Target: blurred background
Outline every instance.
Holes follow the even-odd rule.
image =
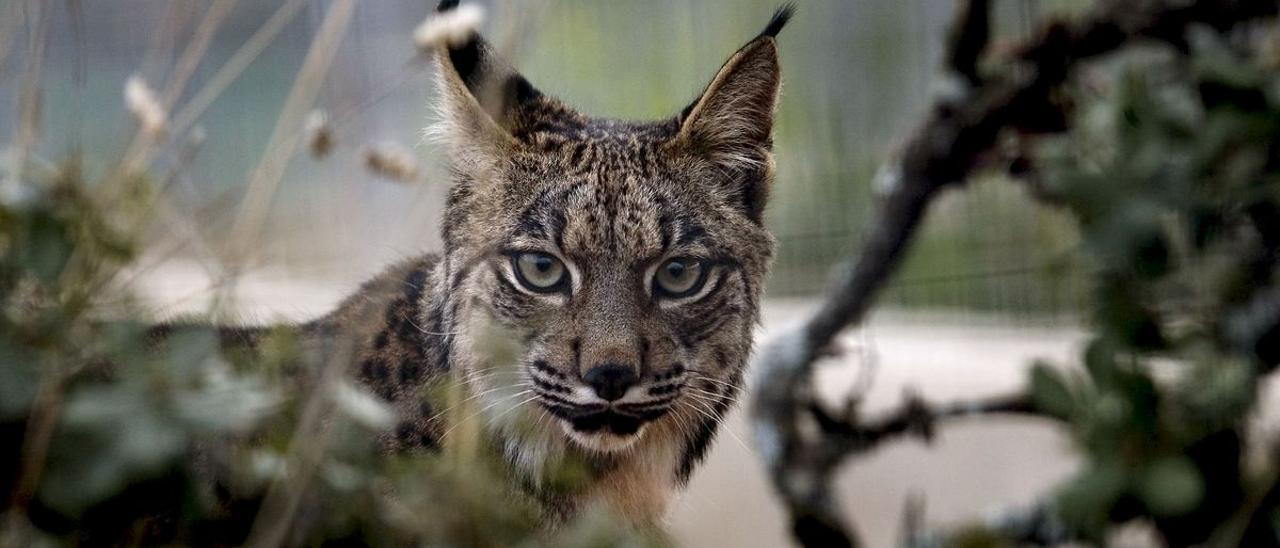
[[[80,154],[90,174],[111,168],[128,147],[135,124],[122,102],[126,78],[135,74],[156,87],[184,75],[173,115],[200,114],[180,133],[172,133],[155,162],[156,173],[176,173],[165,189],[186,228],[157,225],[148,240],[151,260],[214,262],[248,184],[266,149],[291,88],[330,3],[322,0],[254,1],[120,0],[111,2],[71,2],[43,14],[49,35],[43,79],[45,88],[44,135],[34,152],[49,163]],[[311,107],[328,115],[337,147],[324,159],[297,153],[282,174],[248,275],[349,284],[368,276],[393,259],[437,247],[436,223],[447,182],[439,149],[421,138],[433,115],[432,69],[415,50],[411,34],[432,8],[426,0],[391,0],[358,3]],[[906,133],[939,85],[934,78],[953,3],[946,0],[873,1],[808,0],[782,40],[785,87],[777,131],[778,181],[767,219],[781,245],[768,293],[776,297],[803,297],[823,288],[831,265],[855,247],[867,213],[876,166]],[[729,53],[759,30],[777,4],[771,0],[658,0],[643,2],[536,1],[487,3],[487,30],[537,86],[596,116],[642,119],[670,116],[695,97]],[[979,183],[968,192],[952,194],[939,206],[907,265],[881,302],[901,307],[990,312],[1022,323],[1073,314],[1081,291],[1071,226],[1011,185]],[[364,149],[390,142],[409,149],[421,164],[421,177],[408,185],[379,180],[364,167]],[[1002,2],[996,32],[1011,39],[1029,31],[1043,14],[1080,11],[1087,0]],[[0,56],[0,128],[16,128],[23,55]],[[29,29],[19,2],[8,2],[3,24],[14,27],[2,52],[20,48]],[[196,39],[207,39],[206,51],[188,68],[182,58]],[[182,108],[195,97],[204,111]]]
[[[433,69],[416,51],[411,35],[433,7],[425,0],[358,1],[348,20],[328,20],[329,0],[133,0],[52,2],[37,14],[13,0],[0,4],[0,129],[19,128],[21,75],[32,69],[23,51],[38,33],[48,33],[40,78],[45,93],[41,137],[29,152],[35,161],[53,164],[79,156],[91,181],[103,177],[126,154],[138,129],[124,102],[126,81],[134,74],[172,99],[171,122],[190,122],[163,135],[150,162],[168,208],[146,232],[143,258],[120,282],[138,293],[160,317],[208,311],[215,295],[231,295],[224,312],[243,322],[316,316],[391,261],[438,248],[437,225],[448,183],[440,146],[422,137],[433,118]],[[1084,288],[1076,233],[1062,214],[1036,204],[1017,185],[978,181],[938,202],[907,263],[880,299],[883,311],[850,338],[846,367],[830,367],[823,389],[838,395],[875,371],[868,401],[873,406],[895,403],[906,385],[943,400],[1018,387],[1032,358],[1071,356],[1082,334],[1075,326]],[[780,249],[768,288],[764,335],[798,318],[824,286],[832,266],[857,247],[872,200],[876,168],[912,128],[910,124],[942,86],[935,76],[954,3],[947,0],[804,0],[780,40],[785,82],[776,138],[779,175],[767,218]],[[759,31],[777,5],[775,0],[663,0],[602,2],[529,0],[486,3],[485,30],[536,86],[595,116],[651,119],[672,115],[694,98],[731,52]],[[1001,505],[1021,503],[1071,470],[1063,437],[1044,426],[989,420],[980,427],[949,430],[930,448],[913,444],[891,448],[851,467],[841,486],[871,545],[888,544],[909,494],[926,495],[929,519],[959,520]],[[672,519],[677,537],[694,545],[778,545],[786,528],[767,491],[739,410]],[[1089,5],[1085,0],[998,2],[997,36],[1022,37],[1046,13],[1073,14]],[[406,149],[418,171],[397,181],[367,169],[368,151]],[[264,218],[246,262],[229,267],[238,214],[260,209]],[[324,114],[334,147],[324,156],[307,149],[305,120],[313,110]],[[292,87],[308,62],[323,67],[313,100]],[[249,193],[250,181],[276,170],[279,186],[271,192]],[[307,59],[321,36],[336,40],[331,59]],[[284,165],[272,166],[271,150],[281,142],[297,149]],[[969,504],[980,493],[984,507]]]

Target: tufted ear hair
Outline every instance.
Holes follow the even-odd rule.
[[[518,144],[518,135],[523,127],[530,124],[534,105],[543,95],[503,59],[498,57],[489,43],[477,33],[471,31],[465,39],[453,41],[444,40],[436,48],[436,56],[440,69],[442,124],[435,130],[451,144],[456,159],[469,162],[500,157]],[[444,17],[458,8],[459,0],[443,0],[436,9],[436,17]]]
[[[772,132],[781,79],[776,40],[777,35],[792,16],[795,7],[789,4],[778,9],[764,30],[727,60],[697,100],[684,109],[679,116],[680,129],[673,144],[685,151],[703,157],[734,178],[733,183],[746,187],[733,190],[742,194],[743,207],[753,219],[759,220],[772,168]]]

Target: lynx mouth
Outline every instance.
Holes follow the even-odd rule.
[[[607,410],[602,412],[579,416],[568,420],[574,430],[583,433],[592,433],[606,431],[619,436],[628,436],[634,434],[648,421],[640,417],[627,415]]]
[[[610,411],[603,411],[579,416],[574,418],[560,418],[561,426],[568,438],[581,447],[598,453],[615,453],[623,451],[635,445],[644,435],[648,422],[638,417]]]
[[[637,413],[615,407],[570,408],[560,405],[545,405],[547,409],[559,419],[566,434],[579,444],[590,449],[608,452],[625,449],[642,437],[646,426],[652,421],[665,414],[666,409]]]

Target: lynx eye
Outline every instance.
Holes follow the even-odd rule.
[[[549,254],[536,252],[525,252],[513,256],[513,268],[520,283],[530,290],[543,293],[558,291],[567,277],[565,265],[557,258]]]
[[[686,297],[697,293],[705,283],[706,277],[706,269],[700,260],[685,258],[675,258],[667,261],[658,268],[654,277],[655,294],[665,297],[674,298]]]

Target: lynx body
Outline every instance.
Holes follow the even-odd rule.
[[[521,488],[547,507],[548,516],[562,518],[598,501],[639,525],[662,518],[669,499],[689,477],[739,393],[774,241],[761,219],[772,176],[771,132],[780,83],[775,36],[790,15],[787,8],[778,12],[763,33],[733,54],[699,98],[676,116],[651,123],[589,118],[540,92],[496,55],[478,35],[438,50],[443,122],[435,132],[446,141],[454,179],[442,228],[444,253],[403,263],[370,282],[329,315],[306,327],[314,335],[354,334],[356,377],[399,412],[399,423],[383,440],[390,451],[448,447],[456,413],[446,413],[449,403],[424,398],[432,386],[459,380],[489,444],[501,454]],[[586,464],[589,478],[574,490],[550,489],[548,476],[569,461]],[[457,2],[445,1],[438,11],[452,10]]]

